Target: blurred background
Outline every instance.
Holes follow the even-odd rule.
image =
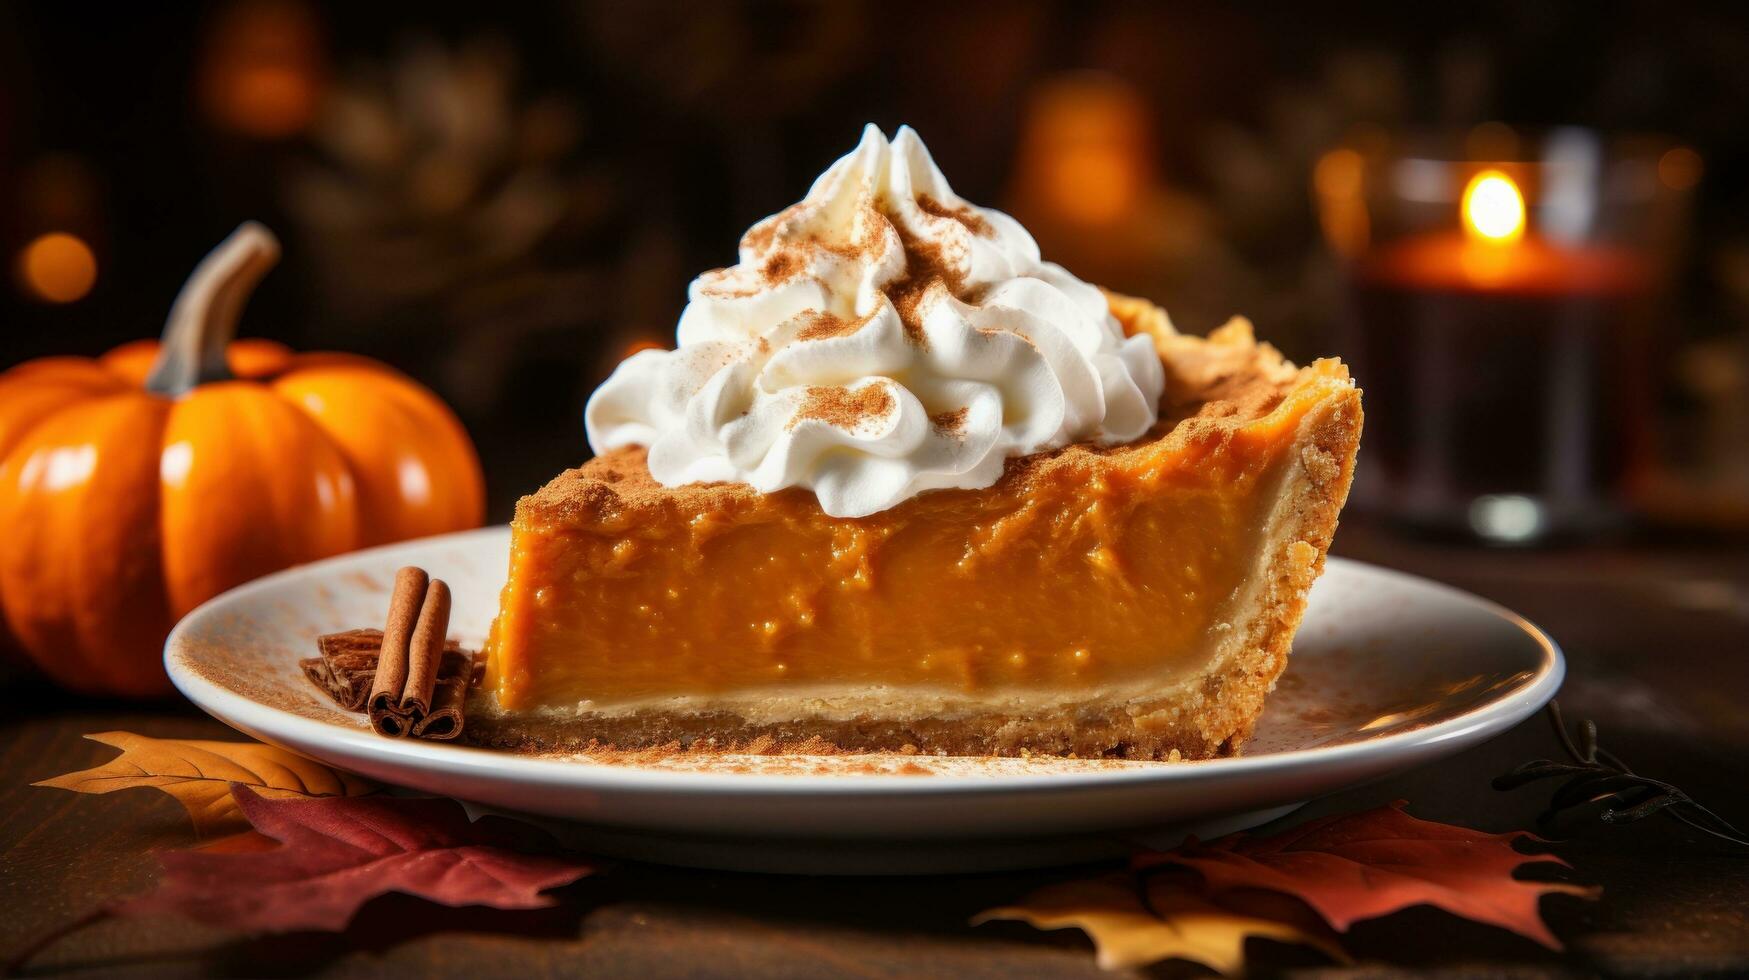
[[[241,334],[381,357],[435,389],[462,415],[486,463],[491,520],[507,519],[516,497],[587,457],[580,416],[587,394],[633,346],[669,342],[693,275],[732,262],[739,233],[794,200],[867,123],[916,126],[960,195],[1016,214],[1053,258],[1087,279],[1160,301],[1188,333],[1243,313],[1294,360],[1342,354],[1368,392],[1368,454],[1358,503],[1393,525],[1508,544],[1652,529],[1739,535],[1749,523],[1749,21],[1739,8],[1640,3],[1305,6],[1108,3],[682,2],[429,5],[234,0],[172,5],[8,4],[0,8],[0,368],[49,354],[91,354],[156,332],[192,265],[243,218],[258,218],[281,234],[287,254],[250,302]]]

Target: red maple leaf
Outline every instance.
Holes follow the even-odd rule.
[[[382,797],[268,800],[241,784],[231,787],[239,807],[256,831],[281,845],[264,849],[258,841],[245,846],[163,853],[164,873],[156,890],[115,907],[115,912],[128,915],[174,912],[211,924],[246,931],[343,930],[364,902],[388,892],[403,892],[449,906],[481,905],[502,909],[540,908],[556,903],[542,891],[575,881],[595,870],[594,863],[558,854],[551,839],[529,826],[492,818],[472,823],[454,800]]]
[[[1557,950],[1562,946],[1539,917],[1538,902],[1545,893],[1567,893],[1594,897],[1597,890],[1567,883],[1523,881],[1512,876],[1517,867],[1542,862],[1567,863],[1550,854],[1524,854],[1511,845],[1520,838],[1538,839],[1524,831],[1494,834],[1417,819],[1403,812],[1404,800],[1357,814],[1324,817],[1265,838],[1236,834],[1205,844],[1192,839],[1172,851],[1143,853],[1134,858],[1137,869],[1175,863],[1200,873],[1211,893],[1257,888],[1290,894],[1313,908],[1337,931],[1346,931],[1352,923],[1389,914],[1414,905],[1429,904],[1468,919],[1505,928]]]

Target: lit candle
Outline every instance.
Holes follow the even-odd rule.
[[[1613,246],[1549,241],[1547,237],[1528,233],[1527,208],[1518,184],[1501,169],[1484,169],[1470,179],[1460,199],[1458,229],[1420,234],[1384,246],[1364,262],[1363,277],[1412,289],[1534,294],[1632,294],[1645,288],[1647,269],[1635,253]]]
[[[1461,528],[1495,540],[1531,540],[1551,531],[1605,526],[1617,516],[1616,495],[1646,455],[1648,298],[1652,278],[1644,256],[1619,245],[1587,240],[1587,218],[1596,196],[1545,197],[1542,212],[1530,206],[1512,165],[1448,164],[1448,173],[1473,170],[1442,221],[1423,220],[1419,231],[1352,252],[1357,317],[1353,356],[1368,399],[1369,498],[1381,508],[1419,525]],[[1422,195],[1402,205],[1429,219],[1439,212],[1438,197],[1419,184]],[[1538,230],[1532,214],[1547,218],[1548,231]]]

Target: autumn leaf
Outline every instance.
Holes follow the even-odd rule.
[[[1238,889],[1266,889],[1294,896],[1318,912],[1336,931],[1346,931],[1354,922],[1383,916],[1414,905],[1432,905],[1467,919],[1504,928],[1558,950],[1562,946],[1540,918],[1538,903],[1544,894],[1563,893],[1594,897],[1597,890],[1566,883],[1523,881],[1512,876],[1523,865],[1544,862],[1567,865],[1554,855],[1521,853],[1512,846],[1516,840],[1535,837],[1525,832],[1494,834],[1414,818],[1403,811],[1401,800],[1391,806],[1315,820],[1266,838],[1235,834],[1204,845],[1192,840],[1172,850],[1139,854],[1133,863],[1139,872],[1170,863],[1200,873],[1211,896]]]
[[[1332,930],[1345,932],[1352,923],[1427,903],[1471,920],[1504,928],[1557,949],[1561,946],[1540,918],[1537,904],[1543,894],[1566,893],[1594,897],[1598,890],[1565,883],[1520,881],[1512,876],[1517,867],[1542,862],[1567,863],[1550,855],[1520,853],[1511,845],[1528,833],[1493,834],[1412,818],[1401,801],[1388,807],[1316,820],[1268,837],[1236,834],[1205,844],[1192,839],[1172,850],[1136,854],[1128,871],[1054,885],[1034,893],[1017,906],[990,910],[973,922],[1018,918],[1042,929],[1079,928],[1096,944],[1099,965],[1110,970],[1173,958],[1192,960],[1228,974],[1243,968],[1245,940],[1253,936],[1311,945],[1341,960]]]
[[[233,846],[163,853],[164,872],[155,891],[115,907],[117,915],[175,912],[209,924],[245,931],[343,930],[363,903],[388,892],[402,892],[449,906],[481,905],[502,909],[538,908],[555,904],[543,891],[577,880],[596,869],[589,861],[557,855],[552,840],[530,826],[496,818],[470,823],[459,803],[447,799],[376,796],[358,798],[270,799],[241,784],[232,787],[239,809],[257,831],[281,845],[262,850],[262,842],[240,835]]]
[[[1314,947],[1343,962],[1347,959],[1328,931],[1305,907],[1273,895],[1211,899],[1167,875],[1155,875],[1143,880],[1125,871],[1060,883],[1036,890],[1017,905],[989,910],[973,919],[974,925],[996,920],[1020,920],[1044,930],[1078,928],[1095,944],[1098,966],[1111,971],[1175,958],[1194,961],[1226,975],[1239,973],[1245,963],[1245,941],[1253,936]],[[1247,911],[1247,901],[1268,909]]]
[[[270,798],[301,798],[323,796],[359,796],[377,791],[377,785],[361,777],[344,773],[290,752],[260,743],[159,739],[120,731],[85,735],[89,739],[124,750],[122,754],[97,767],[40,781],[33,785],[61,788],[83,793],[100,794],[139,787],[157,788],[176,798],[189,813],[198,836],[208,837],[248,827],[229,789],[234,782],[249,786]]]
[[[275,849],[281,846],[279,842],[253,829],[250,829],[202,842],[191,849],[206,853],[253,853]]]

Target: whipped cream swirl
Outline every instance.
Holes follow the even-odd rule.
[[[738,265],[705,273],[691,284],[675,350],[645,350],[625,360],[591,398],[586,410],[587,437],[597,454],[628,445],[647,446],[650,475],[666,486],[708,481],[739,482],[766,493],[789,487],[809,488],[830,516],[861,518],[931,489],[989,487],[1001,476],[1006,459],[1083,441],[1114,443],[1137,439],[1154,424],[1164,382],[1162,364],[1148,336],[1125,338],[1099,290],[1042,259],[1031,235],[1008,215],[968,204],[954,194],[915,132],[903,126],[891,141],[870,124],[857,147],[818,178],[803,201],[756,224],[741,240]]]

